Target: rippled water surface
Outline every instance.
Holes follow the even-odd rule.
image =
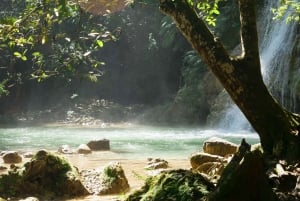
[[[109,139],[110,141],[111,150],[126,158],[157,157],[180,158],[186,158],[192,153],[201,150],[203,142],[211,137],[220,137],[235,143],[239,143],[242,138],[246,138],[249,143],[257,143],[259,140],[257,134],[246,131],[233,132],[218,130],[209,130],[201,128],[191,128],[187,127],[183,128],[141,126],[127,125],[125,126],[112,128],[81,128],[56,126],[46,127],[48,126],[32,127],[0,128],[0,150],[18,150],[25,151],[42,149],[57,150],[59,146],[66,144],[75,149],[78,145],[89,142],[90,140]]]

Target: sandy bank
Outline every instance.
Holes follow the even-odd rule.
[[[113,161],[120,162],[124,170],[130,186],[132,191],[142,186],[145,180],[140,179],[149,176],[153,171],[146,170],[144,167],[147,165],[147,158],[139,158],[135,159],[129,158],[125,158],[120,154],[108,151],[102,152],[92,152],[91,154],[83,155],[78,154],[62,155],[66,158],[75,166],[79,169],[79,171],[85,170],[100,169],[104,166]],[[55,201],[80,201],[78,200],[87,201],[111,201],[122,200],[123,195],[98,196],[94,195],[89,196],[70,199],[55,199]],[[168,161],[170,169],[190,169],[190,164],[188,159],[178,159],[162,158]],[[3,164],[3,160],[0,160],[0,165],[5,166],[9,168],[9,164]],[[25,159],[22,161],[26,162],[31,159]],[[17,164],[18,166],[21,164]],[[0,173],[4,173],[3,171]]]
[[[93,152],[92,154],[86,155],[67,155],[66,157],[77,167],[81,170],[101,168],[110,162],[115,161],[120,162],[124,170],[130,186],[131,187],[131,191],[136,189],[142,186],[144,182],[140,177],[145,177],[153,172],[144,168],[147,164],[147,158],[143,159],[132,159],[120,158],[110,152]],[[82,200],[87,201],[104,201],[121,200],[123,195],[101,196],[97,196],[93,195],[82,198],[70,199],[68,201]],[[163,158],[168,161],[170,169],[180,169],[178,168],[186,169],[190,169],[189,159],[173,159]]]

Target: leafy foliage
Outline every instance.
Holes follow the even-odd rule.
[[[0,84],[0,97],[3,96],[10,94],[9,93],[9,92],[6,87],[7,80],[3,80]]]
[[[299,22],[300,20],[300,2],[298,2],[294,0],[281,0],[281,5],[277,8],[273,8],[272,10],[274,15],[274,19],[279,19],[286,18],[286,22],[297,21]]]
[[[188,0],[189,4],[194,7],[195,10],[199,11],[200,16],[206,21],[208,25],[215,26],[216,26],[216,16],[220,14],[219,7],[218,5],[221,0]]]
[[[39,82],[53,76],[60,76],[70,80],[73,77],[84,77],[97,82],[97,77],[103,74],[100,68],[104,63],[98,60],[96,56],[96,52],[103,47],[104,42],[115,39],[110,32],[106,30],[96,17],[84,12],[75,1],[67,0],[28,0],[22,4],[10,0],[11,6],[4,7],[4,10],[0,16],[0,33],[1,71],[4,72],[0,77],[3,81],[5,79],[14,81],[18,75],[21,80],[35,79]],[[18,7],[14,11],[11,10],[14,6]]]

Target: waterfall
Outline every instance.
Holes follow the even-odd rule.
[[[292,61],[293,47],[297,36],[296,23],[286,23],[284,19],[280,21],[273,20],[273,15],[270,8],[275,8],[279,6],[279,1],[270,0],[266,0],[261,10],[258,15],[258,28],[260,51],[261,69],[264,81],[271,93],[283,106],[292,111],[296,110],[296,91],[295,89],[300,79],[299,77],[296,83],[291,83],[291,72],[295,70],[295,66],[292,66]],[[225,114],[219,123],[218,127],[230,130],[242,130],[251,128],[251,127],[247,120],[235,104],[233,104],[227,108]]]

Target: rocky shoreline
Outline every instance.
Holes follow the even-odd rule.
[[[79,153],[59,152],[54,153],[43,150],[41,150],[34,154],[28,154],[9,151],[0,153],[3,163],[0,159],[0,193],[3,198],[1,201],[42,201],[51,200],[55,201],[96,200],[115,200],[138,201],[141,196],[153,195],[153,193],[159,196],[171,196],[164,190],[170,188],[169,185],[179,185],[176,189],[181,189],[180,185],[186,185],[192,178],[198,178],[197,182],[201,183],[208,188],[204,191],[200,190],[196,195],[206,196],[208,191],[215,191],[221,181],[226,180],[226,174],[228,177],[228,169],[237,168],[243,168],[243,152],[248,155],[259,164],[261,152],[259,145],[250,146],[244,140],[240,146],[218,138],[213,138],[206,141],[203,146],[203,152],[199,152],[192,154],[190,158],[184,160],[176,159],[168,160],[152,158],[143,160],[139,159],[133,160],[122,159],[114,160],[108,157],[104,158],[98,156],[103,155],[108,151],[93,151],[89,153],[83,152]],[[281,201],[295,201],[300,200],[300,163],[289,164],[284,161],[280,161],[268,166],[266,181],[272,186],[275,194],[279,197]],[[68,179],[64,182],[60,182],[61,186],[58,188],[53,186],[53,181],[56,181],[57,175],[61,175],[61,171],[67,175],[62,178],[68,178],[71,174],[71,180]],[[185,183],[175,182],[159,183],[164,181],[163,177],[177,177],[179,176],[186,179],[179,179]],[[242,171],[250,175],[252,174],[253,165],[243,170]],[[180,196],[188,196],[178,191],[171,195],[176,199]],[[159,190],[153,191],[152,185],[157,185],[163,187]],[[199,191],[197,186],[188,187],[197,191]],[[158,201],[162,199],[148,199]],[[19,188],[24,186],[25,184],[26,188]],[[247,177],[246,174],[241,177]],[[261,175],[262,180],[265,177]],[[194,185],[193,182],[189,185]],[[241,185],[248,185],[244,183]]]
[[[120,164],[124,170],[124,175],[128,179],[128,183],[130,186],[130,191],[140,188],[144,184],[144,179],[150,175],[156,174],[161,170],[154,170],[150,164],[148,159],[139,159],[135,160],[127,159],[108,159],[105,155],[109,156],[112,154],[107,151],[102,151],[98,152],[94,152],[90,154],[65,154],[54,152],[56,154],[65,158],[78,169],[82,183],[89,193],[89,195],[81,196],[57,196],[49,195],[51,196],[37,195],[33,194],[27,197],[28,193],[16,197],[12,196],[12,197],[7,196],[5,200],[16,201],[22,200],[33,201],[38,200],[42,201],[49,200],[57,201],[68,200],[119,200],[121,195],[128,191],[128,189],[124,190],[124,192],[100,193],[100,190],[103,186],[101,176],[104,168],[112,164]],[[1,175],[8,174],[18,169],[23,169],[24,164],[26,164],[31,161],[34,155],[29,157],[24,153],[22,154],[18,153],[23,160],[19,163],[4,163],[3,156],[6,155],[2,153],[0,164],[0,185],[1,187]],[[171,159],[168,168],[166,169],[189,168],[188,160],[177,159]],[[5,154],[17,153],[13,151],[7,151]],[[161,160],[156,159],[156,161],[161,162]],[[100,158],[101,154],[105,156]],[[152,164],[154,168],[156,164]],[[114,191],[117,187],[113,187]],[[159,167],[163,167],[160,164]]]

